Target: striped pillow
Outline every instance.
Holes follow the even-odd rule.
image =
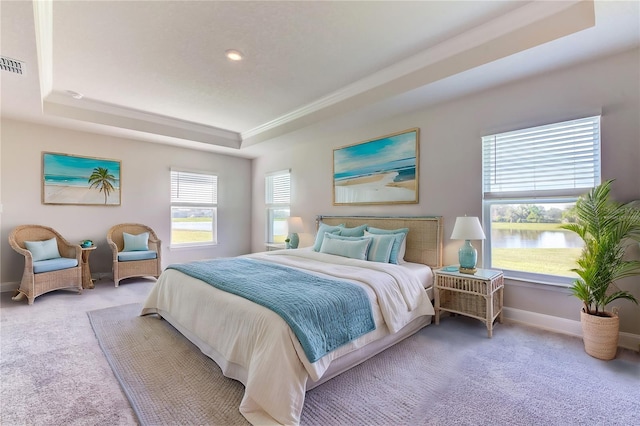
[[[375,262],[389,263],[390,256],[395,240],[395,235],[392,234],[386,235],[373,234],[365,231],[364,236],[373,238],[368,253],[367,260]]]
[[[392,234],[395,236],[395,240],[390,256],[389,263],[398,264],[404,260],[399,256],[401,251],[401,247],[404,241],[409,230],[408,228],[402,228],[394,230],[389,230],[371,227],[369,227],[368,232],[372,234],[380,234],[387,235]]]

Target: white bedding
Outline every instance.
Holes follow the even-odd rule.
[[[303,405],[307,380],[316,382],[321,379],[333,361],[388,335],[397,332],[417,318],[435,314],[424,287],[424,271],[422,279],[410,267],[350,259],[303,249],[251,254],[246,257],[270,261],[320,275],[326,274],[353,282],[365,289],[371,301],[376,329],[326,355],[315,363],[310,363],[297,339],[285,321],[272,311],[243,298],[219,290],[201,281],[171,269],[164,271],[145,302],[141,314],[158,313],[173,325],[219,365],[226,376],[239,380],[245,385],[245,393],[239,410],[251,424],[298,424]]]
[[[405,262],[400,265],[401,267],[409,269],[418,276],[418,278],[422,284],[425,289],[430,289],[433,285],[433,271],[428,265],[406,262]]]

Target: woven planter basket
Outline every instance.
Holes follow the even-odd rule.
[[[587,314],[581,310],[581,320],[583,335],[583,340],[586,353],[596,358],[604,360],[610,360],[615,358],[617,350],[619,331],[619,318],[617,314],[613,313],[606,313],[610,316],[599,316]]]

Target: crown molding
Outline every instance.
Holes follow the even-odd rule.
[[[33,8],[35,28],[36,44],[38,59],[38,71],[40,86],[41,100],[52,91],[53,78],[53,0],[47,0],[45,1],[33,1]]]

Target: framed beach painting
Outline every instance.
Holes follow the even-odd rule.
[[[418,203],[419,161],[419,128],[414,128],[371,140],[335,149],[333,153],[333,185],[334,205],[346,205]]]
[[[117,160],[79,156],[59,153],[42,152],[42,204],[70,205],[92,205],[119,206],[121,202],[121,162]]]

